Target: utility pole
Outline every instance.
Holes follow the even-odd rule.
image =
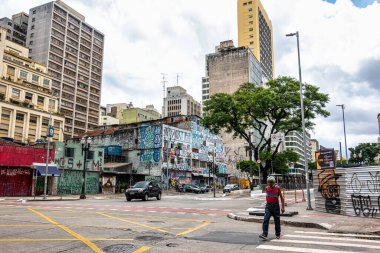
[[[165,106],[166,90],[166,83],[167,83],[166,79],[166,75],[165,73],[161,73],[162,77],[162,81],[161,82],[163,86],[163,104],[162,113],[162,117],[165,117],[166,113]]]
[[[178,87],[179,85],[179,74],[177,72],[176,77],[176,83]]]
[[[342,108],[343,120],[344,133],[345,145],[345,152],[347,164],[348,164],[348,157],[347,146],[346,135],[345,120],[345,116],[344,112],[345,106],[344,104],[339,104],[341,105],[335,105]]]
[[[48,171],[49,156],[50,148],[50,137],[53,137],[54,135],[54,129],[52,133],[51,131],[52,125],[51,127],[52,121],[52,114],[50,106],[50,102],[52,97],[51,95],[49,102],[48,100],[49,118],[49,122],[46,135],[47,139],[47,143],[46,160],[45,176],[44,181],[44,195],[43,199],[46,199],[47,197],[47,185],[48,177],[47,179]]]

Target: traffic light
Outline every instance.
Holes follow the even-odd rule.
[[[214,169],[215,173],[215,174],[219,174],[219,169],[218,165],[215,165]]]

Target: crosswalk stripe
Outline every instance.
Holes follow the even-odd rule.
[[[286,240],[271,240],[271,242],[289,243],[302,244],[306,244],[323,245],[336,246],[355,247],[365,248],[376,249],[380,249],[380,246],[373,245],[359,244],[346,243],[328,242],[322,242],[303,240],[288,240],[284,239]]]
[[[294,233],[309,234],[326,235],[331,236],[348,237],[357,237],[374,238],[380,238],[380,236],[376,235],[371,235],[353,234],[348,234],[336,233],[320,232],[302,231],[294,231]]]
[[[380,244],[380,241],[374,240],[359,239],[355,238],[336,238],[317,236],[312,236],[294,235],[284,235],[284,237],[300,238],[307,239],[323,239],[339,241],[353,241],[367,243],[371,243]]]
[[[299,252],[318,253],[352,253],[352,251],[340,251],[330,250],[316,249],[308,248],[290,247],[281,246],[265,245],[261,245],[256,248],[259,249],[273,250],[280,251],[295,252]]]

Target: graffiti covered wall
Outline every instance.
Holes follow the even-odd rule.
[[[128,154],[128,161],[133,163],[133,169],[140,171],[144,171],[144,175],[147,172],[155,176],[160,175],[160,169],[161,145],[161,125],[147,125],[145,126],[141,126],[138,130],[138,150],[137,157],[133,154]],[[134,151],[128,153],[136,153]]]
[[[380,218],[380,166],[375,167],[343,168],[342,169],[314,171],[313,175],[314,181],[314,189],[319,189],[315,192],[316,210],[326,212],[351,216],[357,216],[371,218]]]

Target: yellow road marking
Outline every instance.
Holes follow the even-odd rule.
[[[210,225],[210,223],[208,222],[206,222],[198,226],[187,230],[176,235],[176,236],[180,236],[191,233],[204,227]]]
[[[7,239],[0,239],[0,242],[35,242],[54,241],[80,241],[80,239],[74,238],[11,238]],[[88,239],[90,241],[132,241],[135,239],[127,238],[85,238]]]
[[[28,209],[41,217],[45,219],[54,225],[58,226],[59,227],[68,233],[81,241],[93,250],[94,252],[98,253],[102,253],[104,252],[100,249],[93,243],[86,238],[77,233],[76,233],[63,225],[62,225],[58,223],[41,213],[32,209],[33,208],[28,208]]]
[[[97,214],[107,217],[111,218],[112,219],[123,221],[131,224],[137,225],[141,227],[149,228],[150,229],[159,231],[164,233],[168,233],[168,231],[155,227],[154,227],[140,223],[131,221],[125,219],[112,216],[99,212],[97,212]]]
[[[70,224],[66,224],[67,227],[88,227],[107,228],[136,228],[141,227],[136,225],[134,226],[118,226],[100,225],[86,224],[82,225]],[[52,226],[52,224],[1,224],[0,227],[39,227],[48,226]]]
[[[140,248],[133,252],[131,253],[141,253],[146,251],[150,249],[152,247],[144,246]]]

